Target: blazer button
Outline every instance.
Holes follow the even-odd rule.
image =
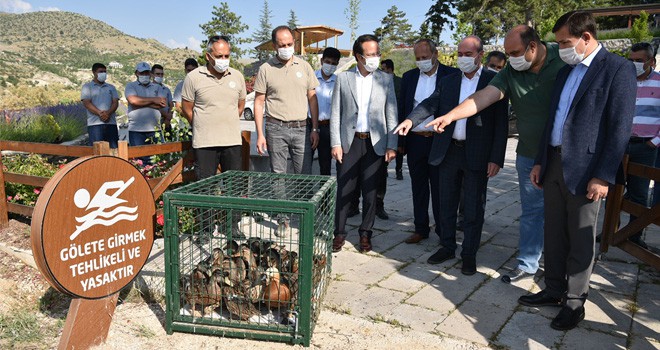
[[[352,127],[352,129],[355,129],[355,127]]]

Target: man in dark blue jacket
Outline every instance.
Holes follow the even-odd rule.
[[[553,29],[560,48],[560,56],[568,65],[558,72],[551,102],[551,111],[530,177],[531,182],[539,187],[543,186],[545,210],[545,289],[538,293],[520,297],[519,303],[529,306],[562,306],[561,310],[552,322],[550,327],[560,330],[573,329],[585,316],[585,306],[595,254],[595,240],[600,200],[607,196],[609,186],[615,183],[618,169],[630,137],[636,97],[636,77],[634,65],[621,57],[608,52],[596,39],[596,25],[591,13],[578,11],[566,13],[558,19]]]

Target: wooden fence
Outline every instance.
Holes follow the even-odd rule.
[[[184,171],[185,165],[193,164],[193,156],[191,141],[129,147],[126,141],[120,141],[117,149],[110,149],[108,142],[98,142],[91,146],[70,146],[38,143],[9,141],[0,141],[0,151],[10,151],[68,157],[81,157],[95,155],[111,155],[126,159],[180,152],[187,153],[180,159],[161,177],[148,179],[155,201],[171,185],[194,180],[195,176],[194,171]],[[7,226],[9,213],[13,213],[28,217],[32,216],[34,207],[8,202],[5,187],[5,182],[18,183],[43,188],[50,178],[9,172],[4,172],[2,164],[2,157],[0,152],[0,227]],[[249,170],[250,158],[250,131],[242,131],[242,138],[243,142],[242,149],[242,170]]]
[[[629,241],[628,238],[652,224],[660,225],[660,203],[650,208],[644,206],[633,202],[624,197],[625,185],[616,185],[613,190],[608,195],[600,249],[603,253],[608,251],[609,246],[614,246],[643,261],[658,270],[660,270],[660,256]],[[646,166],[628,161],[628,156],[625,156],[623,162],[624,171],[627,176],[636,176],[650,179],[654,181],[656,185],[660,185],[660,169]],[[621,212],[632,214],[637,217],[626,225],[620,228],[621,218]]]

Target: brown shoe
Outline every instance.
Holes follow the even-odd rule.
[[[407,244],[414,244],[418,243],[423,240],[428,239],[428,236],[424,236],[418,233],[414,233],[406,239],[403,241]]]
[[[360,252],[365,253],[366,253],[372,250],[371,238],[366,235],[362,235],[364,236],[360,236],[359,247]]]
[[[345,243],[346,235],[336,235],[333,240],[332,249],[333,252],[337,252],[341,251]]]

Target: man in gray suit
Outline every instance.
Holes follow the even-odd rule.
[[[333,92],[332,111],[330,120],[331,150],[332,156],[337,162],[338,191],[335,220],[335,237],[333,243],[333,251],[339,252],[345,243],[346,233],[345,227],[348,210],[353,199],[360,194],[355,189],[359,180],[363,198],[362,222],[359,228],[360,241],[359,250],[363,253],[371,250],[371,238],[376,209],[375,203],[380,166],[396,157],[397,137],[393,132],[397,124],[397,104],[392,76],[379,70],[380,60],[380,52],[377,38],[372,35],[360,35],[353,45],[353,54],[358,63],[356,69],[339,74]]]

